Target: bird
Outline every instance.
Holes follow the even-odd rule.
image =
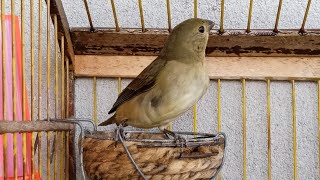
[[[198,18],[190,18],[180,23],[173,28],[166,41],[157,58],[150,64],[134,79],[129,84],[119,95],[108,114],[114,113],[109,119],[98,125],[101,126],[106,126],[114,123],[118,125],[127,126],[129,125],[138,128],[149,129],[158,127],[163,133],[176,137],[175,133],[167,129],[168,125],[178,117],[191,108],[206,92],[210,81],[206,67],[205,56],[205,51],[207,44],[210,31],[214,25],[214,21]]]

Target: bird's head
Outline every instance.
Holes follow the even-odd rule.
[[[204,19],[196,18],[192,18],[182,22],[176,26],[174,28],[168,38],[164,48],[161,53],[161,55],[165,55],[169,60],[172,59],[176,60],[189,61],[193,59],[197,60],[198,59],[202,59],[205,55],[205,51],[207,44],[210,31],[214,25],[212,21]]]

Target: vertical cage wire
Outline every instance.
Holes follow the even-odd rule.
[[[119,32],[120,30],[117,17],[116,10],[114,2],[114,0],[111,0],[112,12],[113,12],[114,20],[116,28],[116,31]]]
[[[69,117],[69,111],[70,97],[69,93],[70,93],[69,76],[69,59],[70,58],[66,57],[66,117]]]
[[[250,0],[249,10],[248,19],[246,32],[248,33],[252,30],[250,30],[251,26],[251,20],[252,14],[253,0]]]
[[[221,81],[219,78],[217,81],[217,110],[218,116],[217,114],[218,118],[218,132],[221,132]],[[220,171],[218,175],[218,180],[221,180],[222,178],[222,172]]]
[[[65,148],[65,138],[64,140],[65,136],[65,131],[62,131],[60,134],[61,141],[60,146],[60,168],[59,166],[60,170],[60,180],[64,179],[62,178],[66,176],[64,174],[65,170],[64,172],[65,168],[64,170],[65,160],[64,161],[65,152],[64,154]]]
[[[51,20],[50,11],[50,0],[47,0],[47,25],[46,30],[47,28],[47,120],[50,121],[50,67],[51,63],[50,61],[51,59],[50,42],[51,44],[50,39],[50,18]],[[47,136],[49,136],[48,133]]]
[[[246,180],[246,80],[244,79],[242,79],[242,105],[243,127],[243,180]]]
[[[274,30],[274,32],[278,32],[278,25],[280,17],[282,5],[282,0],[279,0],[278,10],[277,13],[275,25]]]
[[[2,94],[3,100],[2,98],[3,110],[3,119],[5,119],[7,118],[6,107],[6,101],[7,103],[6,96],[6,67],[6,61],[5,63],[6,55],[6,42],[4,36],[5,38],[5,0],[1,0],[1,19],[2,45]],[[7,179],[7,135],[5,132],[2,137],[3,139],[3,163],[4,167],[3,168],[4,172],[3,177],[4,175],[4,179]]]
[[[64,118],[65,118],[65,61],[64,44],[64,36],[61,36],[61,43],[60,41],[61,45],[60,44],[61,52],[61,107],[60,105],[61,109],[61,117]]]
[[[69,172],[68,174],[69,170],[69,149],[70,151],[69,146],[69,136],[70,132],[66,132],[66,143],[65,141],[66,147],[66,151],[65,149],[66,153],[65,152],[66,156],[66,159],[65,157],[66,161],[66,170],[65,168],[66,176],[66,180],[69,180]]]
[[[301,27],[299,32],[302,33],[306,32],[305,31],[304,27],[305,29],[305,25],[307,18],[308,14],[311,3],[312,0],[308,0],[307,6],[306,9],[303,20]]]
[[[170,0],[166,0],[167,9],[168,23],[168,31],[171,32],[172,31],[171,20],[171,13],[170,4]]]
[[[294,180],[297,180],[297,146],[296,129],[296,103],[295,86],[295,81],[293,80],[291,80],[292,86],[292,118],[293,124],[292,128],[293,132],[293,157],[294,165],[293,163],[294,176]]]
[[[86,11],[90,26],[91,31],[94,31],[93,23],[92,20],[89,8],[87,1],[88,0],[84,0],[84,3]]]
[[[139,7],[140,17],[141,20],[142,32],[145,32],[145,28],[144,19],[143,11],[142,0],[138,0]]]
[[[97,125],[97,84],[96,77],[94,77],[93,80],[93,99],[94,103],[93,101],[94,106],[93,111],[94,111],[93,113],[94,117],[93,115],[94,119],[94,124]]]
[[[55,117],[57,120],[59,112],[58,114],[59,108],[58,110],[59,100],[59,96],[58,98],[59,92],[58,93],[59,88],[59,76],[58,65],[59,67],[58,60],[58,45],[59,47],[58,40],[58,29],[57,20],[57,16],[56,13],[53,17],[54,23],[54,43],[55,61]]]
[[[61,107],[61,117],[64,118],[65,118],[65,106],[64,99],[65,93],[64,95],[65,82],[64,77],[65,79],[65,65],[64,67],[65,62],[64,45],[64,36],[61,36],[61,41],[60,39],[61,46],[60,44],[61,54]],[[65,133],[63,130],[61,133],[60,154],[60,180],[62,180],[64,176],[64,167],[65,163],[64,158],[64,148],[65,142],[64,136],[65,138]]]
[[[16,121],[16,98],[16,72],[16,49],[15,51],[16,46],[15,42],[16,40],[15,33],[16,35],[15,22],[15,1],[13,0],[11,0],[11,16],[12,34],[12,82],[13,88],[12,86],[13,100],[13,108],[12,106],[13,112],[13,121]],[[13,157],[14,163],[14,179],[17,179],[18,174],[17,155],[17,133],[13,133],[13,143],[14,159]]]
[[[118,77],[118,94],[119,96],[122,91],[122,86],[121,88],[122,82],[122,81],[121,77]]]
[[[268,180],[271,180],[271,102],[270,87],[270,83],[271,83],[269,79],[267,81],[267,111],[268,127]]]
[[[26,89],[25,84],[26,86],[25,79],[25,51],[24,53],[25,47],[25,40],[24,35],[25,33],[24,16],[25,13],[24,0],[21,0],[21,39],[22,43],[21,47],[22,57],[21,56],[22,62],[22,85],[22,120],[25,121],[26,119],[26,96],[25,98],[26,93]],[[25,179],[27,175],[27,149],[26,144],[27,142],[26,133],[22,133],[22,143],[23,165],[23,178]]]
[[[42,0],[40,0],[38,1],[39,5],[38,14],[39,17],[38,22],[38,98],[37,96],[38,104],[38,115],[37,119],[40,120],[42,112],[41,111],[41,100],[42,90],[41,92],[42,84]],[[38,171],[41,176],[42,174],[42,132],[38,132],[37,136],[38,138],[38,161]]]
[[[219,33],[222,33],[220,34],[224,33],[224,0],[222,0],[221,3],[221,8],[220,23],[220,28]]]
[[[318,149],[319,147],[318,152],[318,166],[319,168],[318,167],[319,178],[320,176],[320,80],[317,81],[318,85]]]
[[[198,10],[197,5],[198,5],[197,0],[194,0],[194,18],[197,18],[198,14]]]
[[[56,180],[58,175],[58,154],[57,156],[58,152],[57,154],[58,150],[58,140],[57,142],[58,138],[58,131],[55,131],[54,134],[54,153],[53,151],[54,155],[54,180]]]
[[[31,66],[30,64],[31,70],[31,120],[34,121],[34,82],[35,82],[34,77],[34,45],[35,47],[34,38],[34,0],[30,0],[30,39],[31,41],[30,46],[30,50],[31,58],[30,56]],[[30,161],[31,167],[31,179],[33,180],[34,178],[34,165],[35,167],[34,158],[34,138],[34,134],[35,133],[31,132],[31,163]]]
[[[50,0],[47,0],[47,28],[46,26],[47,32],[47,120],[50,121],[50,79],[51,81],[50,76],[51,55],[51,51],[50,30],[51,21],[50,8]],[[50,131],[47,131],[46,135],[47,139],[47,161],[47,180],[50,180],[51,178],[51,172],[50,153],[50,135],[51,135]]]
[[[193,132],[196,133],[197,131],[197,107],[196,103],[193,107]]]
[[[46,135],[47,139],[47,149],[46,147],[47,151],[47,160],[46,158],[47,162],[47,180],[50,180],[51,178],[51,169],[50,156],[50,152],[51,152],[50,148],[51,150],[50,145],[50,135],[51,135],[50,131],[47,131]]]

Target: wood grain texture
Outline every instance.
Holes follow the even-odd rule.
[[[63,35],[65,38],[65,53],[74,63],[74,52],[71,38],[69,25],[63,6],[61,0],[50,0],[50,10],[51,16],[55,14],[57,15],[58,28],[58,32],[59,40]]]
[[[298,33],[298,31],[289,31],[289,30],[277,33],[265,30],[254,30],[248,34],[243,30],[230,30],[221,35],[214,31],[211,32],[206,50],[207,56],[320,56],[320,31],[309,31],[303,35]],[[149,55],[153,56],[158,55],[164,44],[169,34],[167,30],[161,29],[147,29],[146,33],[136,29],[123,29],[118,33],[114,29],[98,28],[92,33],[89,28],[73,28],[71,30],[72,42],[73,40],[76,55]]]
[[[74,129],[74,125],[73,124],[69,124],[60,122],[36,121],[0,121],[0,134],[5,133],[15,133],[20,132],[18,133],[29,132],[49,131],[70,131]]]
[[[289,80],[293,79],[298,80],[315,80],[320,78],[320,58],[316,57],[207,57],[207,62],[208,72],[211,79],[244,79],[264,80],[268,79],[275,80]],[[104,56],[82,55],[75,55],[75,65],[74,63],[75,76],[80,77],[115,77],[134,78],[149,64],[155,59],[155,56]]]

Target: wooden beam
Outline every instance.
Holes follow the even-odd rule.
[[[320,56],[320,31],[309,31],[305,34],[301,35],[296,31],[289,30],[277,33],[265,30],[254,30],[248,34],[247,32],[238,30],[232,30],[220,35],[216,32],[212,32],[209,39],[206,52],[208,56]],[[117,33],[114,29],[98,28],[92,33],[89,28],[73,28],[71,31],[71,35],[75,50],[75,55],[152,55],[150,56],[158,55],[164,44],[169,34],[167,30],[161,29],[149,29],[145,32],[135,29],[124,29]]]
[[[72,124],[65,123],[61,122],[56,122],[50,121],[52,122],[44,121],[0,121],[0,134],[5,133],[19,133],[30,132],[49,131],[70,131],[74,129],[74,125]]]
[[[320,58],[316,57],[207,57],[207,62],[208,72],[211,79],[246,79],[263,80],[267,79],[276,80],[289,80],[293,79],[298,80],[314,80],[320,78]],[[155,56],[104,56],[82,55],[76,55],[74,67],[75,69],[75,76],[80,77],[117,77],[134,78],[149,64],[155,59]]]
[[[65,38],[65,44],[64,42],[66,49],[65,47],[66,56],[68,56],[74,63],[74,52],[71,38],[70,34],[70,30],[67,18],[62,4],[61,0],[50,0],[50,12],[51,16],[55,14],[57,15],[58,25],[58,32],[59,40],[63,35]],[[47,0],[46,0],[46,4],[47,2]]]

